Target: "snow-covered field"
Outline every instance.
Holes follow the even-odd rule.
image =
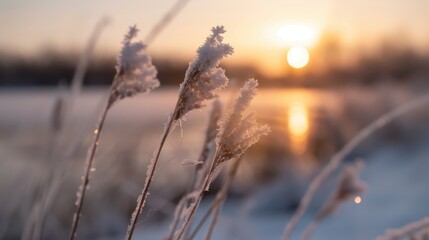
[[[414,98],[418,94],[399,88],[383,86],[369,90],[344,89],[330,90],[261,90],[253,105],[261,121],[271,125],[272,132],[248,153],[231,191],[232,196],[226,204],[213,239],[279,239],[283,230],[307,184],[317,170],[320,163],[324,162],[361,128],[386,112]],[[46,239],[64,239],[68,233],[72,217],[74,197],[82,170],[87,143],[103,99],[104,88],[85,91],[82,96],[74,105],[70,125],[62,138],[51,140],[50,117],[58,91],[45,89],[9,90],[3,89],[0,94],[0,239],[14,239],[19,237],[34,198],[37,182],[63,159],[57,159],[75,143],[79,143],[77,149],[73,154],[60,191],[49,214],[46,230]],[[366,162],[362,177],[369,187],[360,204],[350,202],[344,205],[334,214],[323,221],[315,233],[314,239],[371,239],[383,233],[386,228],[395,228],[429,215],[427,200],[429,196],[429,151],[427,147],[429,111],[427,107],[412,112],[388,125],[355,150],[346,160],[350,161],[360,158]],[[145,167],[159,139],[165,121],[174,104],[177,90],[160,90],[150,94],[123,101],[116,105],[109,114],[96,159],[96,169],[85,207],[79,236],[83,239],[123,239],[131,211],[144,180]],[[138,239],[160,239],[166,233],[175,202],[187,186],[193,167],[182,163],[196,158],[199,153],[207,119],[207,110],[190,113],[183,125],[183,138],[178,128],[167,142],[162,156],[163,160],[149,200],[149,210],[138,227]],[[303,230],[334,185],[332,178],[328,185],[323,187],[293,237],[298,239]],[[296,118],[304,118],[303,132],[299,135],[292,133],[291,124]],[[227,92],[221,96],[227,103],[231,95]],[[51,152],[55,153],[55,161],[46,160]],[[208,206],[208,200],[202,204],[201,211]]]

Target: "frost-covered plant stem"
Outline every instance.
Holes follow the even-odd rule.
[[[174,216],[173,221],[170,227],[170,231],[167,238],[165,238],[169,240],[174,238],[174,235],[177,228],[179,224],[185,210],[188,206],[189,205],[188,201],[189,201],[191,195],[190,194],[195,190],[199,190],[197,189],[201,186],[202,182],[200,182],[198,176],[198,170],[197,170],[191,182],[192,186],[188,192],[183,196],[176,207],[175,215]],[[184,233],[185,235],[185,239],[191,239],[187,236],[189,236],[189,232],[190,228],[188,228],[188,230]],[[205,180],[203,179],[199,178],[201,181]]]
[[[187,240],[191,240],[195,238],[196,235],[199,231],[203,225],[207,220],[210,216],[214,209],[216,205],[216,200],[214,201],[206,211],[201,219],[195,228],[191,233]]]
[[[193,191],[198,189],[201,185],[205,175],[207,169],[207,163],[210,157],[216,148],[215,143],[216,136],[218,132],[220,116],[222,111],[220,102],[217,100],[215,100],[212,105],[212,109],[210,115],[205,138],[203,146],[200,153],[192,180],[187,192],[181,199],[177,205],[175,211],[174,217],[172,222],[170,226],[170,231],[166,239],[172,239],[174,235],[176,229],[179,224],[184,212],[185,208],[190,204],[188,203],[190,195]],[[185,231],[185,239],[189,239],[189,231]]]
[[[204,172],[204,166],[199,166],[204,164],[200,164],[196,168],[196,169],[195,173],[191,182],[192,184],[190,190],[182,197],[177,206],[173,220],[173,221],[170,227],[170,231],[167,238],[165,239],[173,239],[175,231],[180,222],[180,220],[187,206],[190,194],[195,190],[199,188],[202,184],[203,179],[204,175],[200,176],[201,173]],[[185,239],[192,239],[188,237],[190,228],[188,228],[188,229],[185,233]],[[202,153],[203,155],[205,152],[205,148],[208,146],[204,146]],[[212,208],[211,207],[209,213],[211,213]]]
[[[141,194],[138,199],[136,208],[132,215],[131,222],[128,228],[126,239],[131,240],[133,235],[138,218],[145,204],[147,197],[149,188],[153,180],[161,151],[163,147],[167,137],[169,134],[175,121],[174,121],[177,110],[172,115],[165,129],[159,145],[155,156],[151,162],[148,166],[147,170],[147,174],[144,186]]]
[[[216,225],[219,214],[224,202],[225,202],[227,195],[228,190],[231,185],[234,178],[238,170],[242,158],[240,158],[235,160],[228,173],[221,188],[217,194],[215,200],[213,204],[213,213],[212,220],[209,226],[209,228],[205,237],[205,240],[210,240],[213,232]]]
[[[429,94],[416,99],[387,113],[368,125],[360,131],[338,152],[336,153],[324,167],[320,173],[313,179],[308,188],[307,191],[301,200],[297,209],[289,222],[286,226],[281,239],[286,240],[290,239],[290,237],[297,223],[307,209],[315,193],[327,178],[337,167],[346,156],[361,143],[376,131],[384,127],[386,124],[408,112],[429,103]]]
[[[188,204],[189,198],[191,193],[200,186],[198,179],[198,170],[197,170],[194,175],[191,182],[191,186],[184,196],[182,197],[176,207],[175,212],[172,223],[170,226],[170,231],[168,235],[169,236],[165,238],[169,240],[174,238],[174,234],[178,226],[183,215],[183,213],[186,208]],[[188,230],[185,234],[185,239],[188,239],[187,234],[188,236],[189,231]]]
[[[69,239],[74,240],[76,237],[76,233],[79,223],[83,204],[87,189],[89,185],[89,177],[93,167],[93,162],[96,150],[98,149],[100,135],[103,128],[107,113],[110,107],[110,104],[107,104],[103,111],[99,120],[94,130],[95,135],[91,143],[89,151],[87,157],[85,171],[84,175],[82,178],[82,183],[77,194],[77,199],[76,203],[77,207],[74,215],[72,229]]]
[[[175,230],[179,224],[181,217],[186,205],[186,201],[188,200],[188,196],[186,193],[180,200],[176,207],[172,222],[170,226],[170,231],[165,239],[169,240],[173,238]]]
[[[314,219],[310,223],[308,227],[305,230],[303,234],[302,240],[309,240],[317,226],[321,223],[320,222],[335,211],[345,202],[356,196],[361,195],[367,188],[367,186],[359,177],[363,167],[363,161],[359,161],[352,163],[347,164],[343,169],[340,177],[335,191],[331,195],[325,202],[317,213]]]
[[[68,97],[57,100],[55,107],[59,106],[63,109],[53,109],[56,110],[62,110],[62,115],[57,120],[61,123],[58,130],[49,145],[54,150],[59,145],[58,143],[61,137],[66,134],[65,130],[68,127],[61,127],[61,125],[71,126],[72,122],[70,117],[70,113],[74,103],[80,92],[89,61],[98,40],[102,32],[109,22],[109,17],[102,17],[97,23],[92,32],[82,55],[75,70],[71,85],[72,87]],[[44,184],[45,188],[40,199],[33,205],[30,215],[26,222],[22,239],[43,239],[43,231],[47,213],[53,201],[49,199],[59,191],[56,182],[61,181],[67,168],[67,161],[61,158],[55,169],[47,174],[51,175],[46,178],[50,180]],[[50,159],[57,157],[53,151],[51,153]]]
[[[411,240],[415,238],[411,238],[414,234],[420,230],[427,228],[429,228],[429,217],[426,217],[418,221],[411,223],[408,224],[400,228],[394,229],[389,229],[383,234],[385,235],[379,236],[375,239],[377,240],[396,240],[401,239],[408,236]]]
[[[319,224],[321,220],[320,219],[316,219],[312,221],[305,230],[301,239],[304,240],[310,240],[315,230]]]
[[[198,192],[197,196],[195,200],[187,210],[187,214],[183,224],[174,237],[175,240],[179,240],[181,238],[185,231],[187,231],[195,216],[196,210],[197,210],[202,199],[205,191],[207,190],[214,175],[215,170],[216,168],[217,158],[218,154],[215,154],[215,156],[212,162],[205,178]]]
[[[176,2],[156,24],[150,31],[147,35],[144,40],[146,44],[151,44],[154,40],[165,28],[180,12],[186,5],[190,0],[177,0]]]

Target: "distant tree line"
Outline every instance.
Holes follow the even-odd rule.
[[[388,81],[400,83],[415,81],[425,81],[429,76],[429,54],[423,54],[407,49],[385,48],[379,52],[368,55],[362,54],[352,66],[345,66],[334,62],[330,59],[326,59],[327,64],[322,70],[308,66],[306,70],[289,71],[286,75],[279,77],[273,77],[262,75],[256,68],[249,66],[224,66],[229,77],[234,80],[243,81],[251,77],[261,79],[261,87],[320,87],[350,84],[369,85],[383,81]],[[79,58],[75,56],[51,53],[35,58],[25,58],[3,54],[0,54],[0,87],[41,86],[56,86],[61,82],[66,84],[70,83]],[[116,58],[111,57],[99,58],[91,60],[83,83],[88,86],[109,85],[115,73]],[[188,63],[184,61],[167,60],[155,58],[154,63],[158,70],[158,76],[164,86],[177,86],[183,79]],[[324,61],[322,54],[318,60]],[[328,52],[326,58],[330,57]]]

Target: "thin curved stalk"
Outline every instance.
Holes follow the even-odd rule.
[[[213,202],[208,209],[207,209],[202,218],[195,228],[191,233],[189,237],[190,238],[186,238],[187,240],[191,240],[195,238],[196,235],[207,220],[210,216],[215,207],[215,202]]]
[[[217,220],[220,214],[220,211],[225,201],[227,196],[227,192],[231,185],[236,174],[238,170],[238,168],[241,162],[241,158],[235,161],[223,183],[221,188],[216,197],[214,205],[214,211],[211,223],[210,222],[209,228],[205,237],[205,240],[210,240],[217,222]]]
[[[429,103],[429,95],[425,95],[402,106],[396,108],[382,116],[361,130],[338,152],[332,157],[328,163],[316,177],[312,181],[309,186],[307,191],[301,200],[297,209],[289,222],[286,226],[281,239],[286,240],[290,239],[290,237],[297,223],[307,209],[314,195],[322,184],[337,167],[345,157],[361,143],[379,129],[383,127],[391,121],[406,113]]]
[[[109,109],[111,104],[107,104],[94,131],[95,136],[91,144],[88,154],[87,163],[82,181],[82,184],[79,190],[77,198],[77,208],[74,216],[72,228],[69,238],[70,240],[74,240],[76,237],[76,233],[79,223],[83,204],[86,193],[89,183],[89,178],[91,170],[93,165],[93,161],[99,142],[100,135]]]
[[[176,229],[180,222],[181,217],[185,208],[185,206],[188,194],[185,194],[181,199],[178,204],[174,215],[173,220],[171,224],[169,234],[168,232],[168,237],[165,238],[169,240],[172,239],[174,236],[175,229]]]
[[[139,196],[137,205],[135,210],[132,215],[131,222],[128,228],[126,239],[131,240],[137,223],[138,218],[142,210],[145,205],[145,202],[147,198],[149,188],[153,180],[156,168],[159,161],[159,157],[167,137],[169,134],[175,122],[175,117],[177,113],[177,109],[172,115],[163,134],[155,156],[151,162],[148,166],[147,176],[145,182],[141,195]]]
[[[190,0],[178,0],[161,19],[150,31],[146,37],[144,43],[149,44],[153,42],[153,41],[159,34],[178,14],[186,5]]]
[[[420,230],[424,230],[425,228],[429,228],[429,217],[426,217],[422,219],[415,222],[409,223],[404,226],[401,227],[396,229],[389,229],[382,235],[375,238],[375,240],[390,240],[401,239],[405,237],[409,237],[411,239],[415,239],[413,238],[412,238],[416,232]]]
[[[175,231],[180,222],[180,219],[183,214],[183,212],[189,204],[187,202],[189,193],[197,189],[202,184],[204,171],[204,164],[200,164],[196,166],[196,168],[189,189],[179,202],[177,207],[177,211],[174,216],[167,239],[173,239]],[[200,155],[200,161],[203,156],[204,162],[208,159],[208,155],[209,145],[204,146]],[[210,210],[206,212],[203,219],[209,218],[208,217],[213,209],[213,205],[211,205]],[[186,230],[185,235],[185,239],[190,239],[190,232]],[[203,220],[204,224],[205,220]],[[187,229],[190,230],[190,228]]]
[[[197,198],[187,211],[189,211],[188,217],[184,220],[184,222],[174,238],[175,240],[179,240],[187,230],[190,226],[195,216],[196,211],[198,208],[203,196],[205,191],[206,191],[209,186],[214,174],[216,168],[217,158],[216,159],[217,154],[215,154],[215,156],[212,162],[205,178],[199,190]]]
[[[76,68],[74,74],[71,84],[71,96],[69,102],[70,106],[74,103],[81,90],[83,83],[84,77],[86,73],[90,58],[94,50],[99,37],[104,29],[108,24],[110,22],[110,18],[105,16],[99,20],[94,28],[88,41],[85,49],[83,54],[80,59]]]
[[[303,235],[301,239],[302,240],[310,240],[316,228],[319,224],[319,220],[315,219],[317,220],[313,220],[304,231]]]
[[[173,239],[175,231],[180,222],[180,220],[183,214],[183,212],[186,208],[188,204],[187,200],[188,200],[189,193],[198,188],[198,171],[199,165],[197,165],[195,174],[193,175],[191,183],[186,194],[182,197],[177,205],[175,214],[171,225],[170,226],[170,231],[168,235],[169,236],[165,238],[169,240]],[[188,239],[187,237],[184,238]],[[186,232],[185,235],[186,237]]]
[[[72,106],[75,100],[78,96],[81,90],[84,78],[90,58],[97,42],[102,32],[109,22],[109,17],[102,17],[97,23],[92,32],[82,55],[75,70],[71,85],[71,93],[65,103],[63,120],[66,121],[68,120],[67,124],[70,125],[71,120],[66,118],[69,117]],[[42,197],[33,206],[30,214],[35,216],[28,218],[22,239],[43,239],[43,230],[46,219],[46,212],[49,208],[50,204],[47,199],[53,185],[56,180],[54,177],[54,171],[47,177],[48,181],[46,182],[48,186],[42,194]],[[62,128],[54,135],[55,140],[48,145],[52,148],[54,148],[55,143],[60,135],[64,135],[64,129]],[[50,152],[50,159],[54,158],[54,153],[52,149]],[[59,175],[63,176],[63,173]]]

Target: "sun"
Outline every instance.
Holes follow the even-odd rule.
[[[308,50],[304,47],[300,46],[291,47],[287,54],[287,61],[290,66],[297,69],[301,68],[307,65],[307,64],[309,60],[309,54]]]

